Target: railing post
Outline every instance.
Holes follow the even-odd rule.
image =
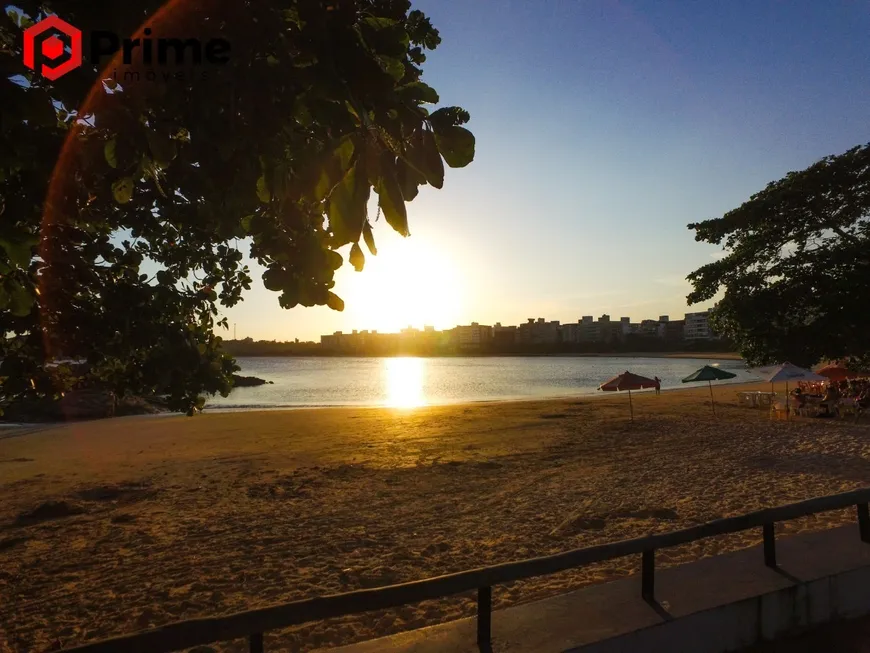
[[[250,653],[264,653],[264,648],[263,633],[252,633],[249,638],[249,649]]]
[[[489,653],[491,650],[491,625],[492,603],[492,588],[490,586],[478,588],[477,613],[477,640],[478,648],[481,653]]]
[[[647,601],[654,601],[655,561],[655,550],[651,549],[643,551],[642,556],[641,585],[641,590],[642,598]]]
[[[765,565],[771,568],[776,568],[777,565],[776,558],[775,533],[774,522],[771,522],[763,524],[763,538],[764,560]]]
[[[860,538],[863,542],[870,543],[870,510],[867,503],[860,504],[857,504],[857,514]]]

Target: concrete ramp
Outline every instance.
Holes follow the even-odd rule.
[[[494,612],[492,616],[493,653],[635,653],[639,652],[714,653],[734,651],[839,619],[854,618],[870,614],[870,545],[860,541],[857,524],[835,529],[777,539],[778,570],[765,567],[761,546],[656,571],[656,604],[647,603],[640,597],[640,576],[592,586],[563,595]],[[475,619],[465,619],[330,650],[335,653],[477,653]]]

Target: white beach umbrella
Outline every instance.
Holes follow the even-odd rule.
[[[753,371],[760,374],[764,380],[771,383],[772,388],[774,383],[779,382],[786,382],[786,414],[788,419],[789,406],[788,383],[791,381],[827,381],[827,378],[808,369],[799,367],[787,362],[779,365],[757,368]]]
[[[771,383],[797,381],[825,381],[829,379],[808,369],[802,368],[787,362],[780,365],[759,368],[755,371],[759,372],[766,381]]]

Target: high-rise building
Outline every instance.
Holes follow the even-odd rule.
[[[543,318],[528,318],[527,322],[519,325],[519,342],[525,344],[540,345],[555,344],[559,342],[560,330],[560,321],[547,321]]]
[[[461,349],[478,349],[490,343],[492,339],[493,329],[491,326],[481,325],[475,322],[470,325],[456,327],[458,344]]]
[[[709,326],[709,318],[712,308],[702,312],[685,313],[684,340],[709,340],[717,338]]]
[[[498,347],[505,347],[516,344],[518,342],[519,334],[516,326],[504,326],[497,322],[493,327],[493,343]]]

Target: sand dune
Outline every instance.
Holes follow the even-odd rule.
[[[719,417],[711,416],[706,388],[635,396],[636,422],[628,422],[627,396],[426,408],[406,411],[382,409],[336,409],[120,419],[0,434],[0,651],[48,650],[196,616],[217,614],[319,595],[393,583],[684,527],[716,518],[870,484],[870,426],[822,420],[770,422],[763,413],[736,407],[735,386],[718,387]],[[267,651],[302,651],[369,638],[472,614],[472,597],[458,597],[302,626],[267,636]],[[524,602],[635,572],[639,561],[627,559],[495,588],[496,607]],[[659,552],[656,564],[673,564],[757,543],[762,534],[752,532]],[[825,528],[854,518],[845,511],[782,525],[780,532]],[[215,651],[245,651],[240,642],[215,645]]]

